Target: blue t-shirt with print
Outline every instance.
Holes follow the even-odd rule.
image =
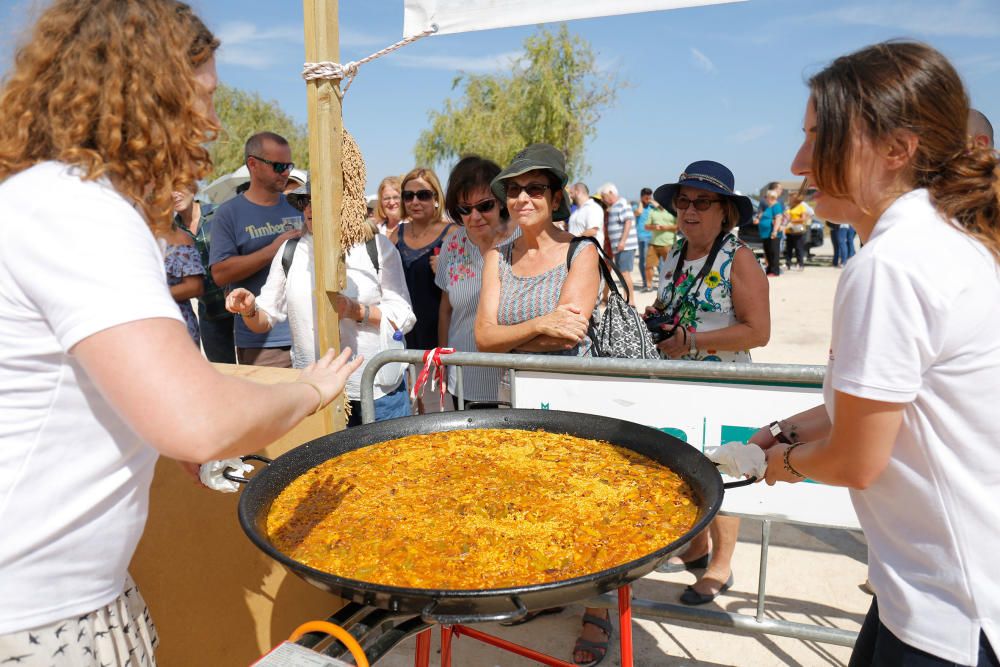
[[[763,212],[760,219],[759,228],[759,235],[761,239],[766,239],[770,237],[772,232],[775,216],[782,214],[785,210],[783,203],[779,201],[769,207],[765,208],[762,203]]]
[[[646,229],[646,225],[649,220],[651,209],[652,211],[652,202],[651,204],[644,207],[642,213],[636,216],[636,227],[637,239],[641,242],[650,242],[652,238],[652,232]],[[633,210],[634,213],[637,208],[637,205]]]
[[[294,225],[301,226],[302,213],[290,205],[282,194],[279,198],[279,203],[273,206],[263,206],[252,203],[241,194],[219,206],[214,213],[210,251],[210,264],[215,264],[230,257],[247,255],[267,246],[279,235]],[[241,348],[267,348],[291,346],[291,335],[288,322],[276,323],[269,333],[258,334],[249,330],[240,317],[235,317],[235,344]],[[252,275],[231,284],[230,288],[242,287],[259,296],[268,274],[270,263]]]

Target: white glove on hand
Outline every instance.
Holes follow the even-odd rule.
[[[238,458],[229,458],[231,459],[212,461],[201,465],[199,472],[200,481],[208,488],[225,493],[232,493],[238,490],[239,484],[227,479],[222,474],[232,468],[234,476],[243,477],[244,473],[252,471],[253,466],[242,461]]]
[[[705,454],[712,462],[717,463],[721,473],[731,477],[737,477],[752,476],[760,479],[764,476],[767,466],[765,455],[762,449],[755,444],[746,444],[738,442],[731,442],[709,450]]]

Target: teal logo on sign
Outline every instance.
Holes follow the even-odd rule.
[[[541,403],[540,405],[540,409],[545,410],[549,410],[550,408],[550,404],[548,403]]]

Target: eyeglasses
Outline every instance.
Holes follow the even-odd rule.
[[[400,201],[400,196],[386,196],[381,199],[382,203],[387,203],[395,201],[396,202]]]
[[[685,196],[679,196],[674,201],[675,208],[678,210],[686,210],[690,205],[694,205],[694,208],[699,211],[706,211],[715,203],[721,203],[722,199],[697,198],[693,200]]]
[[[431,201],[436,196],[433,190],[426,189],[415,191],[403,191],[402,198],[404,202],[410,202],[415,198],[422,202]]]
[[[288,203],[298,210],[302,211],[311,205],[311,196],[298,195],[293,197],[287,197]]]
[[[506,183],[506,197],[509,199],[517,199],[520,195],[522,191],[527,193],[530,198],[535,199],[541,198],[547,190],[551,189],[548,184],[532,183],[522,186],[516,183]]]
[[[472,211],[475,210],[482,214],[488,213],[494,209],[497,203],[497,201],[493,198],[489,198],[468,206],[460,205],[456,205],[456,210],[460,215],[465,216],[471,215]]]
[[[253,155],[248,156],[271,166],[275,173],[280,174],[291,170],[294,166],[294,162],[281,162],[273,161]]]

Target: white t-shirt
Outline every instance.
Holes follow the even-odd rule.
[[[65,165],[50,162],[37,165],[0,183],[0,635],[91,612],[121,595],[127,568],[146,521],[149,486],[158,452],[140,440],[98,391],[71,354],[74,345],[93,334],[120,324],[148,318],[183,319],[167,287],[163,258],[143,218],[107,182],[81,181]],[[141,369],[124,369],[120,372],[139,373]]]
[[[881,621],[903,642],[951,662],[975,665],[981,629],[995,649],[1000,647],[1000,588],[994,567],[1000,548],[1000,421],[1000,266],[981,244],[937,215],[926,190],[916,190],[897,199],[879,220],[869,240],[843,271],[834,303],[832,349],[823,393],[832,418],[834,390],[876,401],[905,403],[903,421],[887,468],[869,488],[851,494],[869,545],[869,577],[877,595]]]
[[[378,306],[382,313],[382,326],[341,318],[339,328],[341,345],[365,356],[365,363],[350,376],[345,389],[350,400],[359,400],[361,377],[368,360],[384,348],[383,337],[391,335],[390,318],[404,334],[411,330],[416,320],[411,304],[398,251],[384,234],[375,236],[380,268],[377,274],[364,243],[357,244],[346,253],[347,285],[342,294],[364,305]],[[267,279],[256,304],[275,322],[289,321],[292,334],[293,367],[302,368],[316,360],[316,344],[314,286],[313,235],[303,235],[295,248],[287,279],[281,263],[285,245],[281,246],[273,259]],[[391,387],[374,383],[375,399],[380,398],[398,387],[401,377]]]
[[[589,198],[586,202],[570,215],[566,230],[576,236],[580,236],[585,231],[589,229],[596,229],[597,233],[595,237],[602,248],[604,241],[604,211],[598,203]]]

